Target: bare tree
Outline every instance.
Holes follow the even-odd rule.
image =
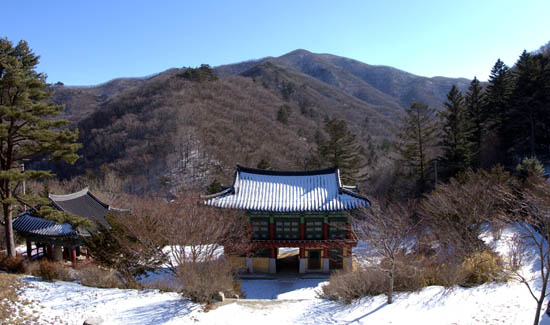
[[[501,217],[507,222],[517,225],[520,229],[520,233],[515,236],[512,241],[510,259],[510,272],[522,283],[526,286],[537,305],[534,324],[538,325],[544,300],[550,293],[548,289],[548,282],[550,275],[550,247],[548,243],[550,236],[550,183],[539,176],[531,176],[525,182],[522,188],[511,189],[502,187],[497,193],[500,199],[507,204],[507,209],[502,211]],[[525,276],[521,271],[520,267],[528,246],[534,247],[538,258],[537,269],[541,277],[540,291],[533,287],[532,279]],[[550,301],[546,310],[550,311]]]
[[[458,176],[445,184],[438,184],[435,190],[428,194],[421,204],[419,211],[426,225],[435,231],[433,232],[442,248],[452,253],[452,258],[463,258],[474,252],[486,249],[485,243],[478,238],[482,226],[485,222],[493,220],[502,205],[502,201],[496,200],[494,194],[496,189],[506,184],[510,178],[509,174],[499,167],[488,172],[484,171],[473,172],[469,171]]]
[[[388,305],[393,302],[394,280],[395,271],[398,266],[397,259],[399,255],[404,253],[406,242],[410,237],[415,226],[412,219],[415,209],[415,205],[413,201],[406,203],[392,203],[387,205],[374,203],[371,207],[363,210],[363,217],[356,219],[354,226],[359,238],[368,242],[377,253],[382,257],[387,260],[387,263],[381,263],[380,266],[386,272],[388,281],[387,296]]]
[[[217,259],[223,248],[223,255],[241,254],[247,251],[249,244],[249,230],[245,214],[233,211],[214,208],[203,205],[197,193],[188,193],[172,202],[164,204],[162,211],[156,213],[162,221],[163,229],[160,235],[166,244],[165,252],[171,257],[168,262],[171,271],[175,273],[179,267],[188,263],[194,263],[211,261]]]

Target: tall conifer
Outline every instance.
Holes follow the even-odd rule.
[[[490,74],[486,91],[484,113],[485,111],[484,117],[488,124],[486,125],[495,130],[500,134],[502,130],[502,122],[506,119],[510,95],[511,95],[513,86],[510,72],[508,66],[498,59],[492,69]]]
[[[473,143],[472,148],[473,159],[472,164],[473,167],[479,167],[481,163],[481,151],[483,140],[483,127],[485,122],[483,114],[483,107],[485,99],[482,86],[477,77],[474,77],[465,96],[465,102],[467,114],[466,115],[472,127],[472,135],[470,140]]]
[[[359,144],[356,139],[355,135],[348,129],[346,121],[338,119],[331,119],[325,123],[325,129],[329,136],[327,140],[320,138],[319,140],[318,149],[322,165],[337,165],[340,169],[341,177],[343,182],[351,184],[355,184],[366,179],[366,174],[363,172],[366,165],[363,158],[360,153],[361,149]]]
[[[417,182],[420,193],[428,188],[428,182],[430,167],[434,156],[433,151],[436,146],[436,139],[438,135],[438,123],[435,114],[435,110],[423,104],[415,103],[405,110],[406,115],[402,123],[401,129],[398,135],[397,151],[400,155],[400,159],[402,163],[410,168]]]
[[[25,41],[21,41],[14,47],[12,43],[4,37],[0,42],[0,200],[3,212],[3,223],[5,227],[6,245],[8,255],[15,256],[15,250],[12,223],[12,213],[17,205],[23,202],[32,206],[31,202],[39,200],[38,196],[30,195],[23,195],[20,190],[21,183],[26,180],[50,177],[50,172],[33,170],[27,167],[23,172],[21,168],[23,162],[46,158],[73,163],[78,157],[74,152],[80,147],[75,142],[77,138],[77,132],[64,128],[70,122],[53,119],[64,107],[45,101],[53,95],[46,83],[46,75],[36,72],[39,57],[32,52]]]
[[[447,96],[447,102],[444,104],[446,109],[441,112],[442,121],[443,125],[442,130],[442,137],[440,143],[443,153],[442,162],[448,177],[454,176],[457,172],[464,171],[471,167],[474,144],[471,140],[473,132],[472,125],[468,118],[466,108],[464,104],[464,99],[461,92],[453,85]]]

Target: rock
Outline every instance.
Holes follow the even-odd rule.
[[[218,293],[214,298],[214,299],[219,301],[223,301],[225,300],[225,296],[223,292],[218,292]]]
[[[101,317],[97,316],[93,316],[88,318],[84,321],[83,325],[99,325],[103,323],[103,319]]]

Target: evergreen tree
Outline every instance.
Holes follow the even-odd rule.
[[[262,158],[258,164],[257,163],[257,168],[259,169],[263,169],[265,170],[270,168],[270,164],[268,160],[266,158]]]
[[[537,157],[537,151],[547,152],[547,146],[541,150],[537,150],[542,143],[541,138],[543,132],[548,127],[545,122],[547,113],[545,110],[549,103],[545,100],[546,95],[543,74],[545,61],[542,55],[532,55],[524,51],[518,60],[513,71],[514,79],[514,88],[509,101],[509,113],[504,124],[504,131],[502,136],[506,152],[512,155],[515,161],[520,161],[524,156]]]
[[[478,79],[474,77],[465,96],[465,101],[467,114],[466,115],[472,128],[472,136],[469,140],[473,143],[472,148],[473,157],[472,166],[478,168],[481,164],[481,149],[483,141],[483,127],[485,122],[483,114],[483,107],[485,99],[482,86]]]
[[[206,190],[207,195],[215,194],[220,192],[222,190],[222,186],[220,182],[216,179],[214,179],[208,186]]]
[[[400,155],[400,159],[404,165],[410,167],[421,192],[427,189],[428,183],[428,175],[433,157],[433,150],[436,146],[436,139],[438,135],[438,125],[435,114],[435,110],[430,108],[425,104],[415,103],[405,110],[406,116],[403,121],[401,129],[398,135],[397,151]]]
[[[287,125],[289,121],[290,114],[291,114],[291,107],[285,104],[280,107],[277,113],[277,121],[281,122],[283,124]]]
[[[318,144],[318,154],[321,166],[337,165],[340,170],[342,181],[349,184],[355,184],[365,180],[366,176],[363,172],[365,165],[363,157],[360,154],[360,146],[356,140],[355,135],[349,131],[346,121],[338,119],[332,119],[325,123],[325,130],[328,134],[329,138],[325,139],[321,137],[317,138]]]
[[[466,108],[464,104],[464,99],[460,91],[453,85],[447,96],[447,101],[445,104],[445,110],[441,112],[442,122],[442,136],[440,144],[443,150],[443,155],[442,159],[443,165],[448,177],[452,177],[457,173],[465,170],[471,167],[474,143],[471,141],[472,133],[472,126],[468,118]]]
[[[73,163],[78,157],[75,152],[80,147],[75,142],[77,138],[77,132],[64,128],[70,122],[53,119],[64,107],[45,101],[53,95],[46,83],[46,75],[35,71],[40,57],[32,52],[25,41],[21,41],[14,47],[12,43],[4,37],[0,42],[0,199],[3,211],[7,252],[11,256],[15,256],[15,250],[12,223],[12,213],[19,203],[25,203],[29,206],[34,206],[34,202],[43,202],[38,196],[30,194],[26,195],[21,194],[20,187],[22,182],[27,180],[51,177],[51,172],[34,170],[27,168],[21,172],[22,163],[28,160],[49,159]]]
[[[509,69],[499,58],[491,70],[488,82],[489,83],[486,90],[486,99],[484,109],[484,119],[488,122],[488,126],[492,129],[496,130],[499,135],[502,133],[502,122],[506,119],[509,100],[513,86]]]

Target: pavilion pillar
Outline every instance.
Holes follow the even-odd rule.
[[[54,257],[53,250],[54,245],[48,244],[46,246],[47,254],[47,258],[52,261],[53,261]]]
[[[306,259],[305,248],[301,247],[299,249],[299,273],[301,273],[301,274],[306,272]]]
[[[323,249],[322,268],[322,272],[327,273],[329,273],[330,269],[330,268],[329,249],[326,247],[324,248]]]
[[[76,246],[75,250],[76,256],[80,256],[81,255],[80,246]]]
[[[58,245],[53,245],[53,260],[56,261],[61,261],[63,257],[63,250],[62,246]]]
[[[343,267],[344,271],[352,271],[353,269],[352,255],[351,252],[352,248],[350,247],[347,247],[343,248]]]
[[[248,256],[245,258],[245,262],[246,268],[248,273],[254,273],[253,262],[253,258]]]
[[[27,257],[30,261],[32,258],[32,244],[31,240],[27,239],[26,240]]]
[[[276,273],[276,259],[277,255],[276,252],[276,248],[272,247],[270,248],[269,249],[269,265],[268,272],[272,274]]]
[[[74,247],[71,247],[70,250],[70,256],[73,268],[74,267],[76,267],[76,251]]]

